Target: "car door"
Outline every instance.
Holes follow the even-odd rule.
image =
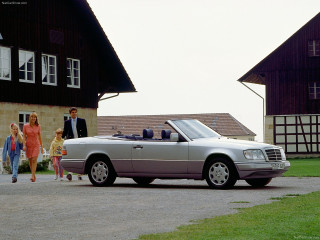
[[[147,141],[137,141],[133,143],[132,148],[132,159],[133,169],[135,173],[148,173],[171,174],[175,173],[180,174],[186,174],[188,169],[188,142],[172,142],[145,140]]]

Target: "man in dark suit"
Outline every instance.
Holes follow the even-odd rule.
[[[77,108],[73,107],[69,109],[69,111],[71,118],[65,121],[64,126],[64,128],[62,138],[70,139],[75,138],[87,137],[88,136],[87,132],[87,128],[85,119],[79,118],[77,116]]]
[[[79,138],[86,137],[88,136],[87,132],[87,128],[85,119],[79,118],[77,116],[77,109],[76,107],[72,107],[69,109],[69,113],[71,118],[65,121],[64,124],[64,128],[62,138],[70,139],[75,138]],[[72,179],[72,173],[67,174],[67,178],[70,182]],[[78,176],[78,180],[82,180],[82,178],[80,174]]]

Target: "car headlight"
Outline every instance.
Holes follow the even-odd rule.
[[[260,150],[245,150],[244,153],[245,158],[251,160],[265,160],[265,158],[263,152]]]
[[[286,156],[284,151],[281,147],[280,151],[282,158],[282,160],[286,160]]]

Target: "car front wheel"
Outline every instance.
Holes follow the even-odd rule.
[[[234,167],[229,161],[224,158],[217,158],[210,160],[206,166],[205,171],[205,178],[208,184],[211,188],[220,189],[227,189],[233,187],[237,180],[237,176],[236,171]]]
[[[270,183],[272,179],[273,178],[261,178],[259,179],[246,179],[245,181],[250,185],[254,187],[263,187]]]
[[[89,178],[91,182],[94,186],[105,186],[112,185],[116,179],[116,175],[111,164],[108,161],[100,159],[92,162],[89,169],[88,174]]]

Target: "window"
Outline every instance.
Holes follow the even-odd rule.
[[[19,78],[20,82],[25,82],[34,83],[35,81],[34,73],[35,71],[34,52],[19,50]]]
[[[47,85],[57,85],[57,76],[56,57],[51,55],[47,55],[43,54],[42,57],[42,84]]]
[[[320,82],[310,82],[309,85],[309,99],[320,99]]]
[[[311,57],[320,56],[320,40],[312,40],[308,41],[308,56]]]
[[[76,88],[80,88],[80,60],[68,58],[67,61],[67,86],[70,87]]]
[[[2,47],[0,47],[0,79],[5,80],[11,80],[11,55],[10,48]]]
[[[69,120],[71,118],[70,114],[64,114],[64,121]]]
[[[24,124],[29,123],[29,117],[31,113],[32,112],[19,112],[19,127],[22,132],[23,130],[23,128]]]

